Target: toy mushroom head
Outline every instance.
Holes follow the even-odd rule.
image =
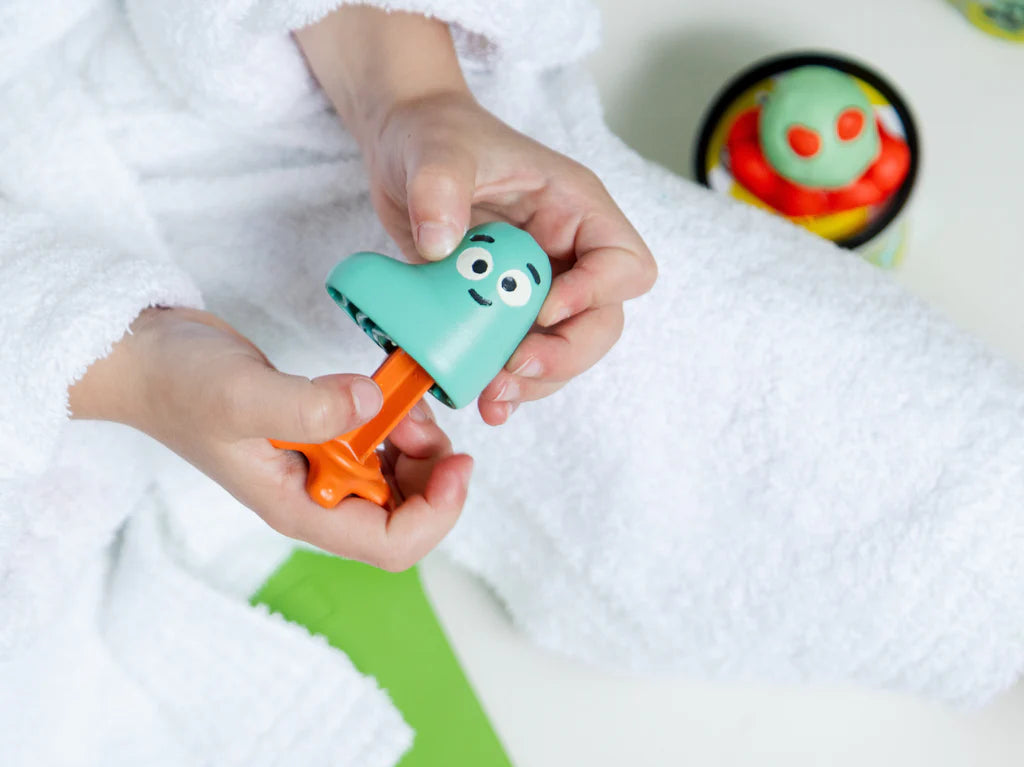
[[[533,324],[551,285],[551,266],[546,254],[528,233],[504,222],[492,222],[470,229],[454,252],[442,261],[413,265],[373,252],[359,252],[339,263],[329,275],[326,286],[330,295],[379,346],[389,353],[400,347],[434,378],[433,395],[450,407],[459,408],[471,403],[502,368]]]

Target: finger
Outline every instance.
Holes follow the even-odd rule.
[[[525,337],[501,372],[483,394],[498,399],[498,386],[493,385],[512,375],[527,384],[532,381],[567,381],[593,366],[614,346],[621,336],[624,325],[623,304],[612,304],[598,308],[586,310],[544,332],[531,332]],[[507,391],[504,400],[532,398],[508,396]]]
[[[650,252],[640,243],[642,250],[638,251],[616,246],[604,246],[585,252],[578,257],[572,268],[555,277],[547,297],[537,319],[538,324],[547,327],[557,324],[588,309],[620,303],[643,294],[651,288],[658,272]]]
[[[476,166],[472,157],[465,152],[435,144],[420,150],[411,157],[407,165],[407,196],[411,229],[418,253],[425,259],[438,260],[450,254],[458,244],[469,226],[473,194],[475,189]]]
[[[387,465],[393,467],[402,452],[393,442],[393,438],[397,432],[399,441],[407,448],[415,452],[417,448],[415,444],[403,443],[403,438],[410,429],[413,431],[413,438],[430,439],[429,433],[422,436],[417,429],[420,425],[429,430],[432,423],[439,431],[432,411],[423,398],[416,403],[407,416],[392,430],[383,446],[383,457],[387,459]],[[452,453],[449,441],[445,453]],[[414,426],[410,427],[406,425],[410,421]]]
[[[253,366],[239,374],[225,391],[225,405],[229,415],[228,419],[237,437],[263,437],[298,443],[321,443],[347,432],[372,418],[381,409],[382,393],[374,380],[363,376],[338,374],[323,376],[312,380],[279,372],[254,362]]]
[[[394,449],[400,454],[418,459],[435,459],[453,453],[452,446],[449,438],[437,423],[425,402],[420,401],[407,416],[391,432],[386,443],[389,449]]]
[[[383,459],[389,468],[402,498],[422,492],[434,466],[440,458],[453,454],[451,441],[435,421],[426,403],[421,400],[405,419],[393,430],[385,444]]]
[[[499,426],[507,422],[518,408],[521,403],[517,401],[509,402],[498,402],[491,400],[478,399],[478,410],[483,421],[490,426]],[[552,388],[552,392],[565,384],[563,383],[551,384]]]
[[[450,455],[437,462],[421,494],[413,495],[392,512],[359,498],[348,498],[332,510],[326,510],[311,502],[296,505],[292,511],[293,518],[285,526],[292,535],[324,550],[348,558],[356,559],[386,570],[399,571],[409,568],[437,545],[455,524],[465,502],[473,461],[468,455]]]
[[[541,399],[557,391],[564,383],[588,369],[604,356],[620,338],[624,323],[624,317],[621,303],[587,311],[561,323],[551,332],[534,332],[527,335],[505,367],[480,394],[479,404],[481,414],[487,423],[503,423],[511,413],[508,409],[492,406],[487,403],[516,403]]]

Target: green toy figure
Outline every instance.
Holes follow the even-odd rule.
[[[736,181],[771,208],[790,217],[819,216],[881,204],[898,191],[910,169],[910,152],[905,140],[888,132],[876,117],[866,94],[850,75],[825,66],[807,65],[780,74],[765,103],[739,114],[729,131],[726,141],[729,166]]]
[[[897,266],[903,253],[905,225],[902,219],[913,188],[921,152],[916,126],[905,100],[885,78],[860,63],[832,54],[796,51],[757,62],[735,76],[710,105],[702,123],[694,157],[694,174],[700,183],[740,201],[777,213],[790,221],[845,248],[858,250],[866,260],[888,269]]]
[[[846,74],[824,67],[808,66],[796,70],[783,77],[762,108],[758,129],[761,145],[768,163],[782,176],[798,184],[814,188],[838,189],[853,183],[878,157],[880,146],[878,131],[868,124],[873,111],[864,91]]]

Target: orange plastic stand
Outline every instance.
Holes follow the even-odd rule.
[[[307,490],[312,499],[324,508],[332,508],[348,495],[357,495],[379,505],[384,505],[390,500],[390,489],[382,473],[376,449],[434,383],[430,375],[402,349],[396,349],[372,376],[382,390],[383,402],[380,412],[367,423],[341,436],[322,444],[307,444],[270,440],[275,447],[303,452],[308,461]]]

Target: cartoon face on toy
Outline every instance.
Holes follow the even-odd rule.
[[[818,66],[806,66],[790,71],[780,78],[762,109],[758,129],[760,143],[768,163],[782,176],[798,184],[815,189],[833,189],[847,186],[859,178],[879,155],[880,141],[872,107],[865,93],[850,76],[835,70]]]
[[[389,352],[400,346],[432,376],[437,384],[431,391],[444,403],[459,408],[472,401],[502,368],[533,324],[552,284],[549,258],[528,233],[501,221],[472,228],[450,256],[437,262],[413,266],[376,253],[360,252],[339,263],[327,278],[327,290],[375,342]]]
[[[491,224],[472,229],[449,258],[441,262],[445,269],[435,268],[430,275],[439,290],[465,290],[477,306],[503,313],[513,310],[520,314],[532,312],[536,317],[547,289],[540,289],[542,282],[540,268],[548,265],[547,258],[528,234],[509,225]],[[474,308],[467,304],[471,313]]]

